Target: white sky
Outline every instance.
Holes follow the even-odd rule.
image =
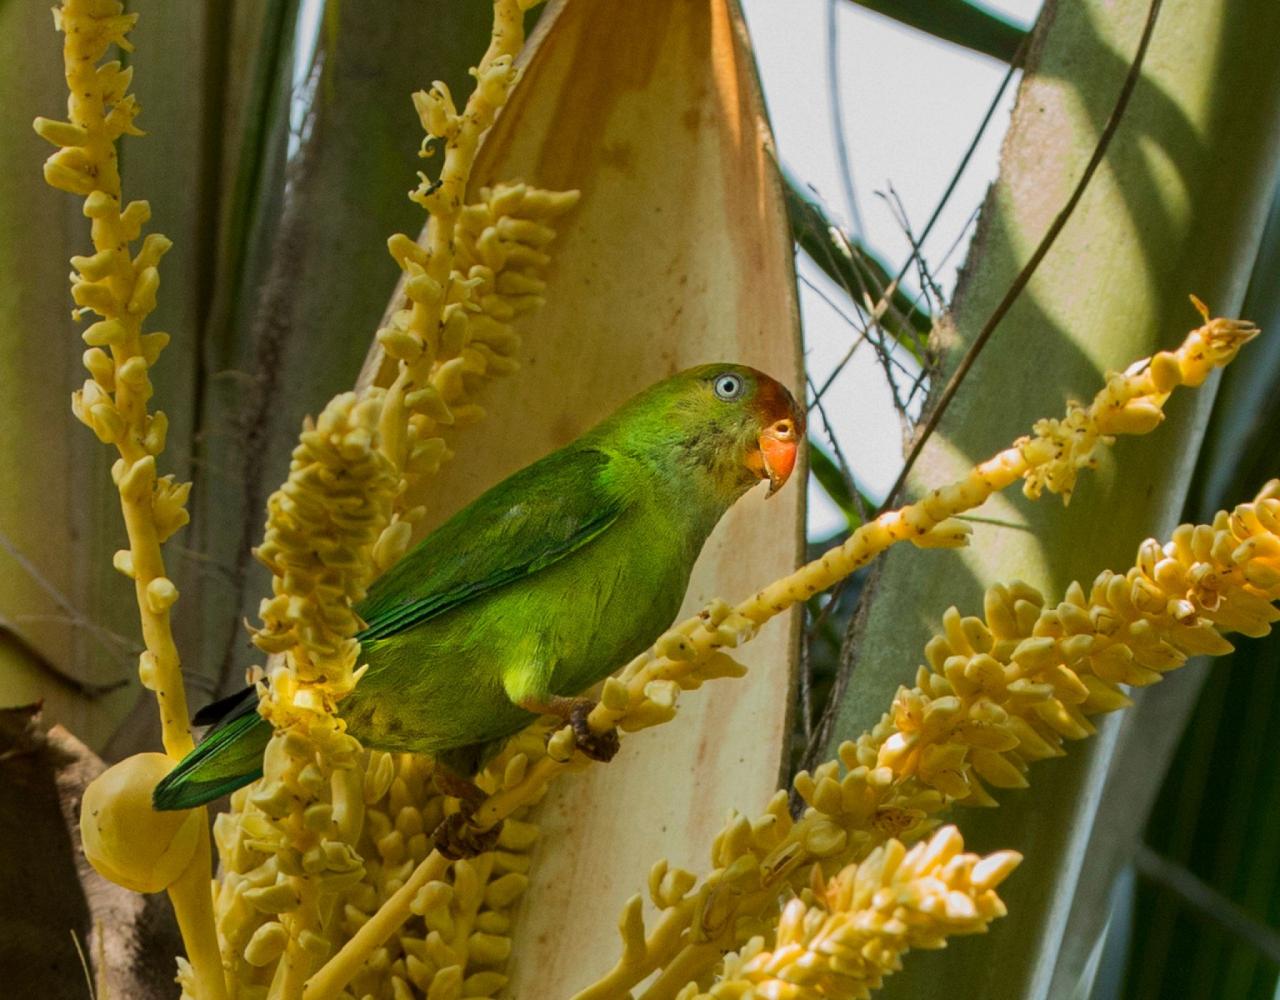
[[[977,128],[1008,67],[996,60],[932,39],[845,0],[743,0],[781,156],[796,176],[814,186],[834,213],[848,221],[832,124],[826,60],[828,7],[835,3],[842,111],[857,199],[867,244],[896,268],[907,259],[909,244],[885,200],[876,194],[894,186],[915,232],[921,231]],[[892,484],[902,460],[900,430],[885,377],[870,348],[863,347],[823,398],[842,448],[863,488],[877,500]],[[993,178],[1015,88],[1011,86],[965,175],[923,249],[935,271],[935,278],[949,295],[967,246],[966,225]],[[803,280],[800,287],[808,366],[813,380],[820,385],[850,345],[855,332]],[[821,538],[842,525],[843,519],[820,489],[810,487],[810,534]],[[987,5],[1029,26],[1039,9],[1040,0],[987,0]],[[839,303],[845,295],[801,254],[800,273]],[[941,267],[939,263],[962,232],[966,238]]]

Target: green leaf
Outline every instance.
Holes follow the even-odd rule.
[[[1012,62],[1028,33],[1026,28],[972,0],[852,0],[857,4],[945,41],[986,54],[1006,62]]]
[[[1275,964],[1239,933],[1242,921],[1250,921],[1273,939],[1280,915],[1280,777],[1269,749],[1280,721],[1280,687],[1274,666],[1280,654],[1280,633],[1264,639],[1240,642],[1238,651],[1216,663],[1175,756],[1148,825],[1145,839],[1159,856],[1186,869],[1235,905],[1223,907],[1231,919],[1230,926],[1185,902],[1154,878],[1139,879],[1125,996],[1143,1000],[1176,995],[1269,999],[1275,995]]]

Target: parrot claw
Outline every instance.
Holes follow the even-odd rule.
[[[469,815],[459,811],[446,816],[432,834],[435,849],[445,857],[451,860],[474,857],[492,850],[496,847],[503,824],[500,820],[495,826],[482,831],[471,825]]]
[[[620,748],[620,742],[616,728],[602,733],[597,732],[590,727],[587,720],[588,715],[595,706],[594,702],[584,699],[573,706],[569,720],[574,734],[576,748],[589,758],[599,762],[607,762],[613,759]]]

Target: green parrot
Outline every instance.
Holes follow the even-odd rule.
[[[557,716],[573,726],[579,750],[604,760],[617,751],[617,733],[594,734],[585,723],[593,702],[579,695],[651,644],[678,614],[696,558],[719,518],[755,483],[768,479],[770,496],[790,477],[804,430],[804,416],[786,387],[754,368],[726,363],[691,368],[649,387],[578,439],[500,482],[436,529],[377,581],[356,610],[367,626],[358,636],[367,672],[338,708],[347,730],[367,748],[432,754],[446,770],[442,790],[474,802],[479,792],[467,779],[508,738],[542,715]],[[272,727],[257,711],[257,692],[252,686],[196,713],[195,725],[216,723],[203,740],[154,790],[154,806],[162,811],[195,807],[259,778]]]

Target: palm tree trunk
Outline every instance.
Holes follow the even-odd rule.
[[[1239,308],[1266,213],[1279,148],[1274,123],[1280,104],[1280,66],[1249,39],[1277,36],[1280,10],[1264,0],[1241,3],[1170,0],[1163,6],[1137,88],[1105,160],[1061,236],[971,372],[910,480],[917,491],[952,478],[1025,431],[1037,417],[1057,415],[1066,399],[1091,394],[1106,371],[1174,343],[1198,321],[1185,299],[1193,291],[1224,315]],[[988,583],[1019,578],[1058,596],[1073,578],[1088,582],[1101,568],[1129,566],[1139,540],[1166,533],[1179,518],[1212,394],[1204,392],[1173,402],[1165,425],[1149,436],[1123,440],[1076,492],[1067,511],[1058,503],[1002,496],[981,514],[999,523],[976,523],[971,548],[955,554],[891,553],[847,641],[846,660],[852,673],[831,734],[832,746],[872,724],[921,660],[923,641],[949,603],[975,614]],[[1111,110],[1147,15],[1146,4],[1049,2],[1041,17],[996,183],[985,209],[955,301],[955,340],[947,348],[944,370],[954,365],[1069,195]],[[930,983],[947,982],[949,997],[1039,997],[1067,995],[1050,986],[1073,899],[1095,877],[1087,848],[1097,820],[1099,798],[1124,722],[1118,715],[1103,722],[1098,737],[1072,749],[1068,758],[1033,767],[1029,791],[1004,793],[1000,810],[957,816],[972,849],[1017,848],[1029,861],[1002,890],[1011,914],[981,941],[915,957],[886,985],[885,997],[930,996]]]

